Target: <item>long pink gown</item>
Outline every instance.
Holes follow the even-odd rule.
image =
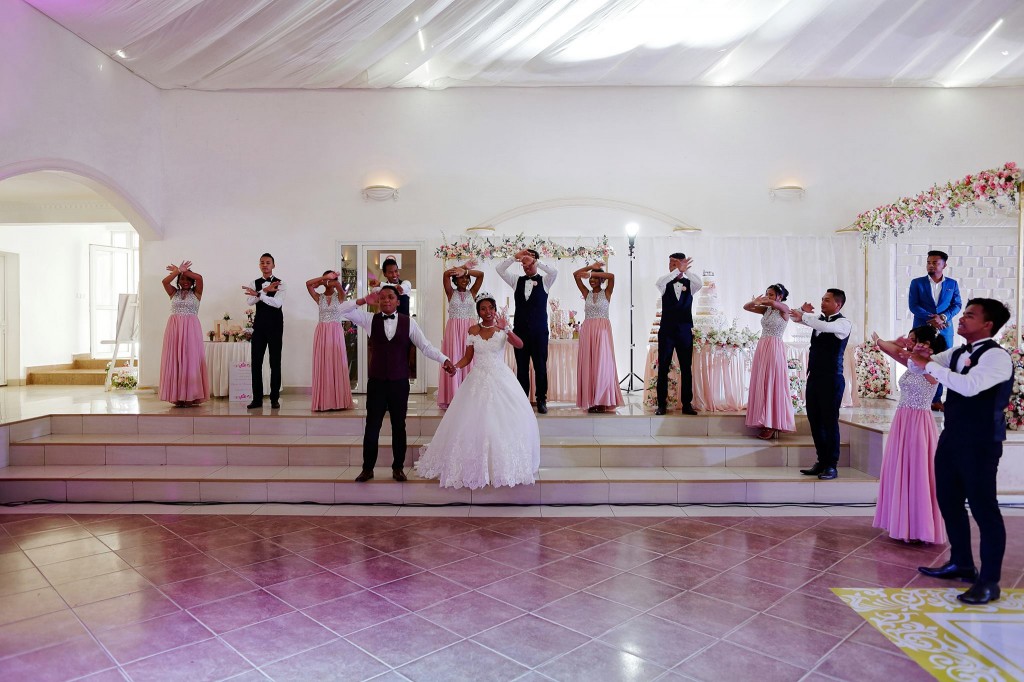
[[[203,342],[203,332],[198,316],[200,300],[191,289],[177,291],[171,298],[171,313],[166,325],[161,356],[159,396],[162,401],[200,403],[208,399],[210,392],[210,383]]]
[[[936,387],[927,381],[924,376],[911,374],[908,370],[899,381],[901,396],[886,442],[879,482],[879,490],[873,526],[887,531],[891,538],[940,544],[946,541],[945,529],[936,498],[935,485],[934,457],[938,439],[938,431],[930,408]]]
[[[442,352],[455,363],[465,355],[468,331],[477,319],[474,299],[471,292],[454,290],[448,304],[448,317],[442,342]],[[437,400],[440,409],[447,409],[460,385],[464,382],[472,368],[473,362],[465,367],[457,370],[454,375],[448,375],[443,369],[439,369]]]
[[[341,300],[335,295],[328,296],[319,294],[319,321],[314,333],[312,389],[312,411],[319,411],[348,409],[353,406],[342,319],[340,312]]]
[[[585,319],[581,326],[579,336],[577,375],[577,406],[586,409],[596,406],[622,406],[624,402],[620,388],[615,359],[611,325],[609,319],[609,301],[605,292],[588,292],[585,301]]]
[[[762,334],[757,344],[752,362],[745,424],[749,427],[761,427],[790,432],[795,431],[795,414],[789,387],[789,376],[784,343],[782,339],[787,323],[779,311],[769,308],[761,317]]]

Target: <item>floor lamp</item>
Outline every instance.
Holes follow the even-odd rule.
[[[643,385],[641,377],[636,374],[634,370],[635,343],[634,338],[634,283],[633,266],[635,258],[635,243],[639,228],[638,223],[628,223],[625,228],[628,241],[630,304],[629,312],[630,318],[630,358],[629,373],[620,380],[620,388],[625,383],[625,392],[630,393],[642,389]]]

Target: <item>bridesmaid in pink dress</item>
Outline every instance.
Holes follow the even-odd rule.
[[[350,409],[353,405],[351,393],[349,370],[340,308],[344,297],[344,292],[338,282],[339,273],[328,269],[322,276],[306,281],[306,289],[319,308],[319,320],[314,334],[312,390],[312,411],[324,411]],[[323,285],[324,293],[317,293],[316,288]]]
[[[191,261],[184,261],[178,266],[173,265],[166,266],[169,274],[161,281],[171,300],[171,313],[165,329],[161,360],[159,394],[161,400],[171,402],[178,407],[197,405],[205,401],[210,394],[210,385],[204,350],[202,327],[197,316],[203,291],[203,277],[191,270]],[[176,278],[176,285],[170,284]]]
[[[481,287],[484,277],[483,272],[472,268],[473,262],[469,261],[465,264],[447,269],[442,276],[443,287],[448,301],[448,318],[445,326],[442,344],[442,352],[449,358],[460,358],[465,354],[468,330],[477,320],[475,298]],[[439,409],[447,409],[457,390],[472,368],[471,363],[450,375],[441,368],[439,372],[437,400]]]
[[[603,271],[603,263],[596,262],[574,272],[574,279],[585,300],[584,312],[585,316],[579,334],[577,377],[577,406],[586,409],[591,413],[604,412],[624,404],[619,384],[615,360],[611,326],[609,319],[609,305],[615,283],[614,274]],[[589,291],[583,282],[584,278],[588,279]]]
[[[908,371],[899,380],[900,400],[886,440],[873,526],[886,530],[891,538],[914,544],[923,543],[941,544],[946,541],[945,528],[937,501],[934,462],[938,433],[931,407],[936,381],[931,376],[913,374]],[[907,365],[901,353],[914,348],[915,344],[926,344],[934,355],[946,349],[945,339],[929,324],[911,330],[908,337],[889,342],[879,339],[876,333],[872,336],[879,348],[899,363]]]
[[[762,334],[757,344],[752,362],[745,426],[761,429],[756,437],[768,441],[781,431],[790,432],[795,431],[795,416],[789,385],[789,375],[784,343],[782,339],[789,318],[789,308],[784,302],[788,297],[788,291],[781,283],[768,286],[765,295],[755,298],[743,306],[744,310],[761,315]]]

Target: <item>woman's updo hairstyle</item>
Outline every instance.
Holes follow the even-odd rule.
[[[774,283],[767,288],[776,292],[778,301],[786,301],[790,292],[785,288],[783,284],[779,283]]]

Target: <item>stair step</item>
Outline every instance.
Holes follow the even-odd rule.
[[[420,479],[410,469],[407,483],[393,482],[389,468],[375,469],[375,479],[362,485],[352,482],[360,467],[206,466],[16,466],[0,468],[0,503],[44,499],[66,501],[259,502],[380,503],[402,504],[421,503],[595,504],[624,503],[851,503],[874,502],[878,481],[860,471],[841,467],[839,480],[825,481],[802,476],[785,467],[589,468],[541,468],[536,485],[474,490],[440,488],[436,481]]]
[[[105,370],[111,360],[99,358],[97,359],[87,358],[75,358],[73,363],[74,369],[96,369]],[[133,363],[127,359],[119,359],[115,367],[122,367],[137,366],[137,360]]]
[[[28,373],[27,378],[27,383],[33,385],[94,385],[103,386],[106,373],[104,369],[76,369],[72,368]]]
[[[281,466],[322,466],[359,465],[362,460],[362,435],[334,436],[200,434],[129,434],[50,434],[16,441],[9,445],[10,464],[19,466],[64,465],[199,466],[250,465]],[[622,438],[604,437],[542,437],[541,442],[541,465],[545,467],[699,467],[708,466],[751,467],[806,467],[816,461],[810,437],[790,435],[770,442],[734,436],[698,437],[672,436]],[[430,442],[432,436],[408,436],[409,460],[416,461],[422,446]],[[840,466],[850,465],[850,446],[844,442],[841,446]],[[381,436],[380,453],[387,455],[391,445],[391,437]]]

